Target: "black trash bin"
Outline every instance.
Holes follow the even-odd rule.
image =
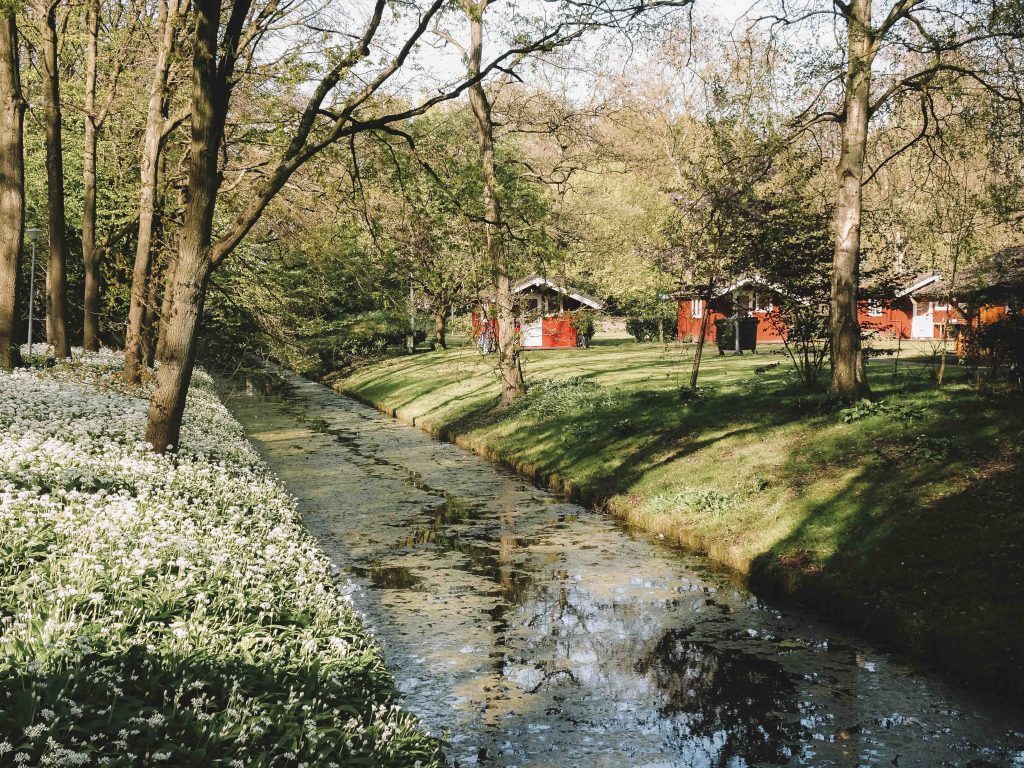
[[[717,344],[720,354],[730,351],[740,352],[747,351],[756,351],[756,338],[759,319],[755,317],[745,317],[743,318],[722,318],[715,321],[717,336]]]
[[[737,320],[739,339],[738,351],[756,351],[757,331],[759,324],[759,319],[756,317],[747,317]]]

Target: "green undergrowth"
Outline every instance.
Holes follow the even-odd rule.
[[[122,362],[114,353],[101,353],[49,368],[0,373],[0,765],[196,766],[435,766],[443,763],[439,742],[426,734],[418,720],[400,708],[398,696],[377,644],[352,608],[332,566],[302,526],[296,506],[245,439],[241,429],[217,399],[210,378],[198,371],[189,394],[179,452],[158,457],[142,442],[148,400],[123,387],[115,374]]]
[[[952,369],[945,387],[935,389],[927,366],[909,365],[896,369],[890,359],[870,365],[873,401],[846,408],[798,386],[785,358],[768,350],[756,355],[705,358],[697,392],[686,387],[692,354],[688,346],[608,342],[589,349],[529,353],[525,368],[530,390],[526,398],[505,412],[494,409],[498,389],[492,360],[466,348],[391,360],[353,374],[343,384],[343,390],[417,425],[510,464],[581,499],[602,504],[636,525],[705,550],[713,557],[748,572],[755,587],[802,597],[884,638],[956,667],[966,674],[1022,691],[1024,598],[1024,404],[1018,394],[995,390],[979,394]]]

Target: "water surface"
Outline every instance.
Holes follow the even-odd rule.
[[[1024,713],[1005,702],[987,700],[925,671],[910,666],[799,611],[766,605],[700,558],[631,533],[607,517],[566,502],[471,454],[296,376],[281,376],[268,391],[265,377],[226,388],[226,401],[266,461],[298,499],[309,529],[336,564],[353,575],[353,599],[382,644],[407,706],[436,734],[450,728],[449,756],[455,766],[562,766],[660,768],[771,766],[1024,766]]]

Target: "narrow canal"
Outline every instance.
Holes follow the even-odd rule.
[[[226,389],[224,398],[266,461],[300,502],[308,527],[337,565],[353,575],[352,600],[380,639],[409,709],[418,714],[435,734],[450,729],[449,759],[457,766],[709,767],[726,768],[767,765],[856,766],[1024,766],[1024,717],[1009,704],[989,701],[906,664],[803,613],[765,605],[701,559],[631,533],[616,522],[551,495],[457,447],[443,443],[300,377],[285,376],[272,387],[250,380]]]

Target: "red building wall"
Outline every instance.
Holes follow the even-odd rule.
[[[904,296],[883,307],[879,313],[872,313],[867,302],[860,302],[858,309],[858,320],[864,332],[875,332],[883,336],[907,339],[912,338],[914,304],[909,296]],[[677,329],[679,338],[695,340],[699,337],[701,317],[692,317],[693,311],[690,298],[677,299]],[[964,324],[966,318],[954,307],[949,309],[932,309],[932,338],[941,338],[942,324]],[[766,313],[750,313],[760,319],[757,335],[757,343],[769,343],[782,341],[781,337],[772,323],[767,320]],[[713,300],[707,328],[707,342],[717,342],[715,320],[731,315],[731,307],[723,307]],[[1006,315],[1006,307],[986,305],[980,308],[977,321],[983,324],[995,321]]]
[[[577,333],[569,318],[554,316],[542,318],[542,347],[523,347],[532,349],[547,348],[575,348],[577,344]],[[478,339],[483,326],[479,311],[473,313],[472,318],[473,339]],[[490,318],[492,338],[497,339],[498,323],[496,318]],[[519,326],[517,321],[517,331]]]
[[[867,302],[860,302],[858,306],[858,321],[864,331],[873,331],[896,338],[910,339],[911,335],[912,325],[913,305],[909,297],[902,297],[881,309],[881,314],[872,314]]]
[[[905,297],[892,305],[884,308],[880,315],[871,314],[868,305],[863,302],[859,308],[858,317],[861,327],[897,337],[911,338],[912,306],[909,298]],[[692,317],[693,311],[690,299],[679,299],[678,304],[678,335],[680,339],[690,338],[695,340],[699,336],[701,321],[700,317]],[[782,337],[774,323],[770,321],[766,312],[749,313],[760,320],[757,333],[757,343],[782,342]],[[707,340],[711,342],[717,341],[714,321],[728,316],[725,312],[716,307],[716,303],[712,301],[712,310],[709,317]],[[942,322],[949,313],[937,309],[934,313],[935,322]]]
[[[474,340],[479,338],[483,328],[483,320],[481,319],[479,310],[473,312],[471,317],[472,329],[472,333]],[[497,339],[497,334],[498,326],[496,318],[489,318],[489,323],[491,327],[492,338]]]
[[[679,299],[677,305],[677,326],[678,338],[695,340],[699,337],[702,318],[698,317],[692,317],[693,311],[690,299]],[[780,342],[782,338],[774,326],[769,320],[767,312],[754,312],[749,315],[759,319],[756,338],[758,343]],[[715,325],[715,321],[729,316],[713,302],[709,316],[706,338],[707,342],[717,342],[717,329]]]
[[[542,318],[542,348],[573,348],[577,346],[577,332],[568,318],[556,316]]]

